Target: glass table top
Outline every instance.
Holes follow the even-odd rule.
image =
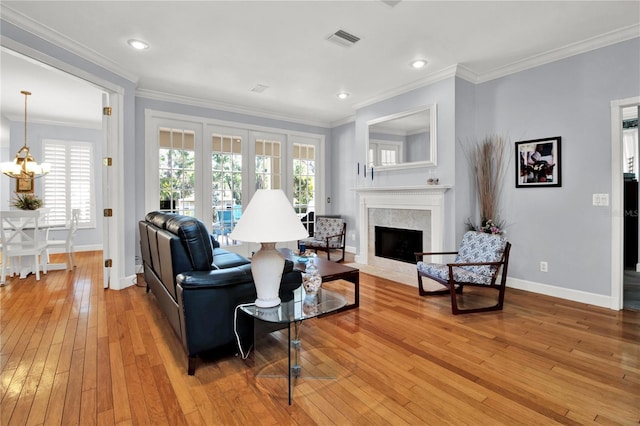
[[[321,315],[336,311],[347,304],[347,298],[336,292],[329,290],[321,289],[314,295],[307,294],[302,286],[293,291],[293,296],[291,300],[287,301],[283,300],[281,304],[277,306],[269,308],[263,308],[252,305],[241,305],[240,309],[247,314],[263,321],[275,323],[289,323],[301,321]]]

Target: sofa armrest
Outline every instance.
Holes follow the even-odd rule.
[[[194,288],[219,288],[244,283],[252,283],[252,277],[249,263],[245,265],[223,269],[219,269],[204,271],[190,271],[177,274],[176,281],[183,289]]]

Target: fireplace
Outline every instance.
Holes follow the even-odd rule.
[[[415,263],[415,257],[414,253],[423,251],[423,231],[419,230],[386,227],[380,226],[375,226],[375,256],[399,261],[409,263]]]
[[[359,195],[359,251],[355,258],[357,263],[383,269],[388,272],[397,273],[415,274],[415,255],[409,263],[408,255],[404,261],[377,256],[375,252],[376,244],[375,227],[400,228],[410,230],[422,230],[421,250],[416,251],[428,252],[443,251],[444,242],[445,214],[445,192],[451,187],[440,185],[422,185],[424,186],[386,187],[368,187],[355,189]]]

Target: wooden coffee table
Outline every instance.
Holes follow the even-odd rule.
[[[323,282],[342,280],[346,281],[354,285],[354,303],[346,305],[338,310],[338,312],[359,307],[359,269],[334,262],[318,257],[313,257],[314,261]],[[294,269],[304,272],[306,269],[306,263],[298,262],[298,257],[293,253],[291,249],[285,248],[279,249],[279,251],[285,258],[294,262]]]

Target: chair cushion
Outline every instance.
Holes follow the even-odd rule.
[[[304,243],[307,247],[327,247],[327,242],[326,238],[321,240],[317,239],[313,237],[303,239],[299,240],[300,243]],[[329,238],[328,248],[342,248],[341,239],[340,237]]]
[[[325,239],[330,236],[341,235],[343,228],[343,220],[340,218],[316,217],[315,231],[314,236],[315,240],[327,240]],[[336,246],[341,248],[341,245]]]
[[[506,247],[507,241],[503,236],[495,234],[491,234],[473,231],[467,231],[464,236],[461,243],[454,263],[483,262],[499,262],[501,259]],[[480,266],[467,266],[462,268],[472,273],[491,277],[497,268],[493,266],[484,265]]]
[[[483,284],[487,285],[491,283],[491,275],[478,274],[462,268],[460,267],[453,267],[454,281],[459,282],[468,283]],[[424,275],[438,278],[443,281],[449,281],[449,269],[446,264],[426,263],[420,261],[417,264],[418,271]]]

